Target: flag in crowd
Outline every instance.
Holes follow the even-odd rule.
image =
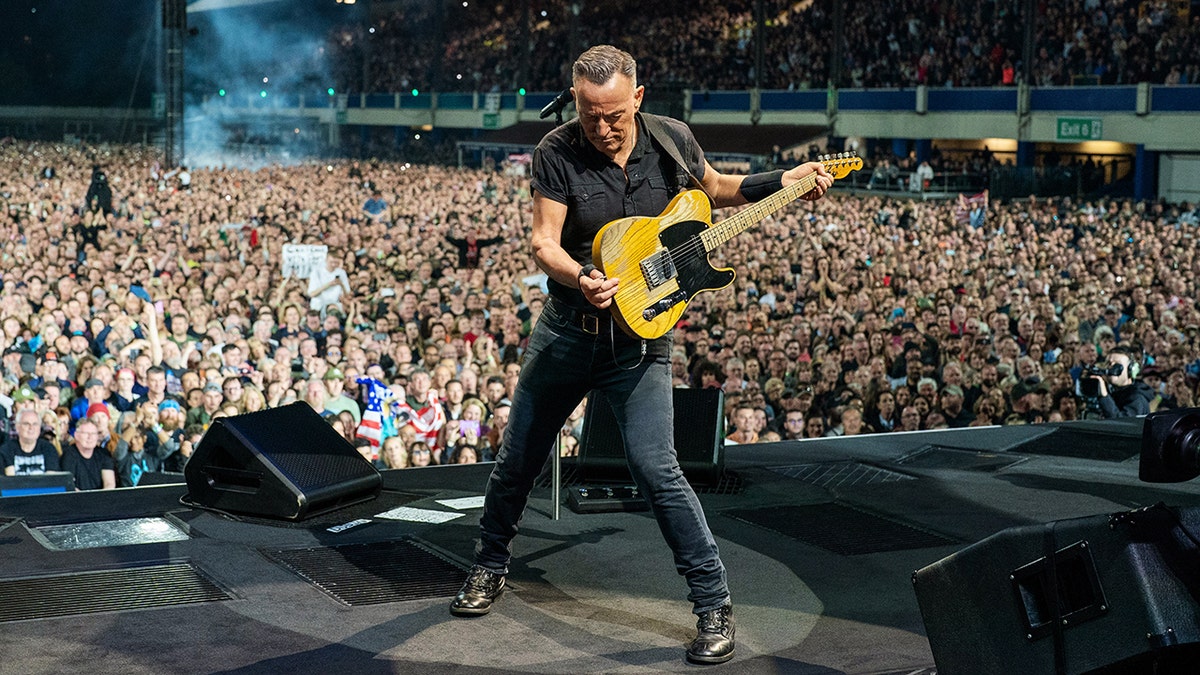
[[[446,417],[436,390],[430,388],[426,404],[415,410],[404,398],[402,394],[398,395],[385,384],[375,378],[361,377],[355,380],[366,388],[366,406],[356,433],[357,437],[366,439],[377,452],[385,439],[397,434],[400,428],[407,425],[415,430],[417,439],[433,446],[436,442],[439,429],[446,423]]]
[[[427,400],[421,408],[415,410],[405,399],[398,397],[392,401],[390,406],[393,418],[400,427],[406,424],[414,429],[418,440],[422,440],[432,447],[436,444],[438,432],[446,421],[445,413],[436,390],[431,388],[428,392]]]
[[[970,224],[974,227],[981,226],[988,207],[989,190],[985,190],[974,195],[968,196],[960,193],[955,211],[955,220],[958,225]],[[977,213],[978,217],[973,217],[973,212]]]
[[[393,393],[385,384],[374,378],[366,377],[356,378],[357,383],[366,387],[367,400],[360,424],[356,433],[357,437],[367,439],[373,448],[377,451],[385,438],[384,431],[384,402],[393,397]]]

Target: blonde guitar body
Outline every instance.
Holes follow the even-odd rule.
[[[649,339],[658,338],[675,326],[692,298],[701,291],[721,289],[733,282],[735,275],[731,268],[716,269],[709,263],[706,251],[701,248],[696,255],[670,255],[697,241],[696,235],[711,226],[711,207],[707,195],[698,190],[687,190],[677,195],[661,215],[654,217],[629,217],[610,222],[600,230],[593,242],[593,264],[609,278],[620,279],[612,310],[613,317],[629,335]]]
[[[703,291],[720,289],[734,282],[735,274],[731,268],[714,268],[709,259],[709,253],[769,215],[811,191],[818,182],[815,173],[806,176],[716,225],[712,223],[711,205],[707,195],[700,190],[688,190],[677,195],[660,216],[622,218],[606,224],[597,234],[593,242],[593,264],[608,277],[620,280],[610,309],[615,320],[630,336],[652,339],[662,336],[674,327],[695,295]],[[835,180],[863,167],[862,159],[852,154],[822,157],[821,162]]]

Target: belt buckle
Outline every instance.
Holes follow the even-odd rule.
[[[583,313],[581,316],[581,327],[584,332],[591,335],[598,335],[599,329],[599,319],[598,315],[589,313]]]

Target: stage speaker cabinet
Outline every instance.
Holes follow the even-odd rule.
[[[381,489],[381,474],[357,450],[306,403],[298,402],[287,406],[231,417],[215,419],[184,468],[190,499],[195,505],[223,511],[297,521],[376,497]]]
[[[724,470],[724,429],[723,394],[718,388],[686,389],[674,388],[673,393],[674,421],[673,425],[674,443],[680,465],[691,485],[714,485],[719,482]],[[624,444],[611,406],[602,392],[595,390],[589,397],[580,443],[577,472],[582,481],[605,481],[630,483],[632,479],[626,460]],[[659,430],[637,429],[633,433],[659,433]]]
[[[1200,509],[1171,509],[1161,504],[1132,512],[1060,521],[1005,530],[913,573],[914,588],[939,675],[1010,675],[1014,673],[1195,673],[1200,666],[1200,556],[1197,552],[1197,535],[1200,531]]]

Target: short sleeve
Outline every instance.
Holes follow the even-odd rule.
[[[561,159],[560,155],[547,147],[545,141],[534,150],[532,162],[532,174],[531,187],[539,193],[552,200],[564,204],[568,202],[568,186],[561,168]],[[555,158],[560,159],[556,163]]]

